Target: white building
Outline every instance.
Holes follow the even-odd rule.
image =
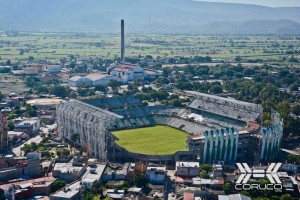
[[[84,77],[90,79],[91,81],[92,86],[102,85],[106,85],[111,81],[109,80],[114,80],[120,82],[121,82],[121,79],[117,77],[110,75],[103,74],[97,73],[91,73]]]
[[[46,65],[46,68],[47,72],[52,73],[59,73],[61,70],[61,66],[59,65]]]
[[[89,167],[88,166],[87,171],[84,175],[82,179],[82,183],[86,189],[90,189],[94,183],[96,183],[100,181],[103,173],[105,171],[106,165],[107,164],[94,164],[93,167]]]
[[[52,173],[53,176],[60,179],[66,180],[67,182],[71,182],[76,180],[84,173],[86,169],[85,170],[84,166],[76,165],[73,164],[73,160],[69,161],[71,162],[63,163],[55,163]]]
[[[61,190],[56,191],[56,192],[51,194],[50,196],[50,200],[73,200],[80,199],[81,185],[80,181],[79,181],[71,183]]]
[[[107,70],[109,75],[111,75],[119,78],[123,81],[122,82],[126,83],[129,81],[131,81],[139,79],[144,79],[144,69],[139,66],[135,64],[127,63],[115,63],[110,66],[109,66]]]
[[[11,141],[18,142],[22,140],[23,139],[27,138],[28,136],[25,132],[9,131],[8,132],[8,140]]]
[[[199,175],[199,162],[176,162],[176,175],[179,176],[186,176],[195,177]]]
[[[31,119],[26,119],[26,120],[19,123],[15,125],[14,131],[18,131],[23,132],[30,134],[33,134],[39,132],[40,128],[40,120],[37,118],[29,118]]]
[[[69,85],[74,87],[78,87],[84,85],[91,85],[91,82],[93,82],[89,79],[84,77],[78,76],[73,76],[75,77],[71,77],[69,80]]]
[[[84,85],[93,86],[102,85],[106,85],[111,81],[109,80],[114,80],[119,82],[123,81],[121,79],[115,76],[103,74],[97,73],[92,73],[85,76],[86,77],[77,76],[71,77],[69,80],[69,85],[74,87],[78,87]]]
[[[162,75],[163,71],[159,70],[149,69],[144,69],[144,78],[149,80],[153,80],[157,78],[157,77]]]
[[[218,195],[218,200],[251,200],[251,198],[247,196],[240,194],[232,194],[230,195]]]

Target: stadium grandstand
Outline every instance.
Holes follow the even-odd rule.
[[[142,104],[141,100],[139,98],[132,96],[123,96],[121,97],[102,98],[95,99],[83,100],[83,102],[93,105],[100,108],[109,109],[122,109],[125,107],[129,107],[127,108],[141,106]]]
[[[246,151],[253,156],[253,161],[258,160],[269,160],[274,158],[279,147],[282,134],[282,120],[276,111],[273,110],[272,127],[264,128],[259,123],[262,113],[262,109],[260,105],[190,91],[186,91],[186,94],[193,97],[190,103],[184,108],[168,106],[142,106],[142,102],[138,97],[128,96],[94,99],[82,101],[72,100],[60,103],[57,107],[57,115],[58,131],[61,137],[67,141],[71,141],[71,135],[77,132],[80,136],[80,140],[75,142],[80,146],[85,147],[89,155],[99,158],[100,160],[131,161],[172,162],[183,160],[190,161],[212,162],[219,160],[229,163],[238,160],[243,160]],[[125,140],[131,141],[136,140],[136,148],[139,144],[142,151],[143,144],[156,138],[150,133],[158,131],[161,128],[165,131],[171,131],[175,129],[186,134],[186,148],[183,152],[182,147],[178,148],[178,152],[171,154],[156,153],[142,154],[137,151],[132,153],[126,146],[118,145],[121,143],[116,135],[120,135],[120,131],[129,130],[132,136],[125,137]],[[161,146],[165,147],[169,145],[168,140],[175,139],[170,135],[171,138],[157,138],[157,142],[166,142],[156,146],[156,141],[150,149],[156,150]],[[274,153],[272,156],[267,156],[271,148]],[[161,132],[159,136],[168,134],[167,132]],[[159,126],[170,127],[169,130]],[[142,131],[147,128],[152,128],[149,135],[149,129]],[[276,141],[271,139],[273,134]],[[219,149],[216,153],[214,149]]]
[[[186,93],[191,95],[195,98],[189,103],[188,107],[192,109],[198,110],[204,113],[209,113],[221,116],[225,116],[236,120],[245,121],[254,121],[258,120],[262,113],[262,107],[259,105],[251,103],[236,100],[207,94],[191,91],[186,91]]]

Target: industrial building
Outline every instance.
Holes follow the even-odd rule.
[[[140,65],[128,63],[125,60],[125,41],[124,24],[124,20],[121,20],[121,61],[122,62],[118,63],[117,62],[110,65],[107,69],[107,74],[118,78],[123,82],[121,83],[127,83],[128,81],[141,80],[147,79],[152,80],[156,78],[161,75],[162,75],[162,71],[158,70],[148,69],[144,69],[139,66]]]

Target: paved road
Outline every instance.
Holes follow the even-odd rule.
[[[21,149],[24,145],[25,144],[31,144],[29,143],[34,142],[38,144],[42,141],[42,137],[39,135],[36,136],[30,139],[23,144],[17,147],[12,149],[12,152],[17,156],[21,156],[22,151]]]
[[[175,187],[174,187],[175,185],[169,177],[166,177],[165,184],[164,196],[164,200],[168,200],[168,199],[172,200],[177,198],[172,197],[172,194],[176,193],[175,192]]]
[[[21,149],[24,145],[25,144],[31,144],[29,143],[34,142],[38,144],[42,141],[42,137],[39,135],[36,136],[32,138],[31,138],[23,144],[19,146],[12,149],[12,152],[17,156],[21,156],[22,151]],[[48,134],[50,129],[51,130],[52,130],[56,128],[56,124],[52,124],[54,125],[48,125],[45,127],[41,127],[40,130],[41,130],[40,133],[44,133]]]

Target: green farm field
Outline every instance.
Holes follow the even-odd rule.
[[[245,59],[261,59],[281,62],[283,64],[289,64],[282,62],[284,57],[288,59],[291,55],[286,53],[299,50],[300,46],[300,37],[294,36],[216,36],[194,35],[166,35],[144,34],[126,34],[126,57],[133,57],[151,55],[155,58],[159,56],[162,57],[169,57],[182,56],[186,57],[195,56],[209,56],[213,58],[220,59],[233,60],[236,56],[240,56]],[[28,57],[32,56],[36,59],[46,59],[52,61],[59,61],[60,58],[70,55],[75,55],[83,57],[88,56],[99,56],[108,59],[113,59],[120,56],[120,38],[119,34],[86,34],[30,33],[11,36],[0,35],[0,63],[9,59],[13,62],[20,61],[27,61]],[[299,53],[294,53],[293,56],[300,59]]]
[[[187,134],[180,130],[167,126],[159,125],[155,125],[155,126],[140,128],[124,130],[116,131],[112,132],[115,136],[119,138],[117,144],[131,152],[149,155],[163,155],[172,154],[178,151],[186,151],[186,146]]]

